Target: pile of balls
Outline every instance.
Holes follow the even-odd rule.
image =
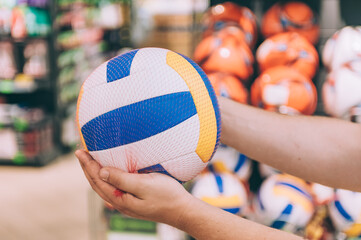
[[[318,100],[314,79],[319,67],[319,57],[315,45],[319,40],[319,27],[316,15],[308,5],[296,1],[275,4],[264,14],[260,30],[265,39],[255,52],[256,68],[254,66],[252,54],[256,45],[257,29],[255,15],[247,8],[238,6],[229,2],[212,7],[206,13],[203,38],[195,50],[194,59],[206,72],[218,96],[228,97],[241,103],[248,103],[266,110],[289,115],[313,115],[316,111]],[[271,227],[295,233],[310,239],[327,239],[355,237],[361,236],[361,194],[339,189],[333,189],[319,184],[307,182],[301,179],[282,173],[264,164],[258,164],[258,170],[263,180],[257,193],[249,190],[250,177],[254,172],[254,162],[235,150],[221,144],[206,171],[197,177],[192,184],[190,190],[193,195],[212,205],[243,217],[248,218]],[[360,116],[361,90],[360,68],[361,64],[361,28],[348,27],[336,33],[327,43],[322,56],[324,64],[331,72],[323,88],[323,98],[326,112],[338,117],[357,112]],[[254,69],[258,69],[259,76],[252,83]],[[339,83],[335,88],[336,77]],[[349,96],[347,93],[358,92]],[[249,28],[244,26],[254,26]]]

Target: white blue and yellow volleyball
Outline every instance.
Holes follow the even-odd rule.
[[[243,154],[239,153],[238,151],[231,147],[227,146],[223,144],[220,144],[209,166],[210,169],[220,173],[223,172],[229,172],[235,174],[240,180],[244,181],[248,181],[252,171],[252,161],[248,157]]]
[[[255,216],[255,220],[270,227],[294,233],[304,228],[310,220],[314,212],[314,208],[312,196],[310,192],[309,187],[306,182],[295,177],[283,174],[278,174],[270,177],[263,182],[254,203]]]
[[[348,190],[337,189],[335,192],[335,199],[329,205],[329,214],[334,226],[337,230],[345,233],[349,237],[356,237],[361,238],[361,193],[357,192],[348,191]]]
[[[99,66],[86,80],[83,84],[78,98],[77,113],[77,121],[83,146],[102,166],[110,166],[119,168],[125,171],[142,173],[155,172],[165,173],[182,182],[190,180],[203,170],[213,155],[218,145],[220,134],[220,115],[216,96],[210,83],[205,74],[197,64],[190,59],[172,51],[158,48],[144,48],[127,52],[108,61]]]
[[[246,208],[248,205],[248,198],[247,191],[244,185],[235,176],[230,173],[225,173],[207,172],[197,177],[191,191],[192,195],[211,205],[217,207],[234,214],[242,215],[246,212]]]

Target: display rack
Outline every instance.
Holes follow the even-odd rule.
[[[9,11],[12,11],[12,17],[13,19],[16,11],[21,11],[24,15],[24,26],[29,27],[26,17],[29,11],[33,11],[32,15],[41,12],[50,19],[47,26],[50,28],[45,34],[40,34],[36,35],[28,33],[23,36],[16,36],[4,33],[0,34],[0,42],[6,42],[11,46],[17,74],[10,78],[0,78],[0,103],[2,109],[0,123],[0,138],[6,139],[6,144],[0,145],[0,164],[13,165],[27,165],[38,166],[47,164],[58,156],[61,152],[61,145],[59,140],[58,121],[55,114],[57,110],[56,93],[55,89],[56,83],[57,70],[54,61],[56,54],[56,49],[52,23],[54,18],[54,1],[44,1],[43,6],[29,6],[26,4],[18,5],[13,8],[9,7]],[[31,61],[25,56],[25,52],[28,46],[38,44],[45,46],[46,65],[44,74],[40,76],[35,76],[25,72],[27,61]],[[18,113],[13,113],[14,109],[18,109]]]

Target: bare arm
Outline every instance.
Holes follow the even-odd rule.
[[[86,151],[78,150],[76,154],[80,162],[84,172],[92,188],[106,201],[119,211],[133,217],[165,223],[171,225],[188,233],[199,240],[233,240],[237,239],[244,240],[280,240],[284,239],[291,240],[297,240],[301,238],[291,234],[264,226],[231,214],[207,204],[195,198],[191,195],[175,180],[168,176],[159,173],[143,174],[138,174],[126,173],[114,168],[105,167],[101,170],[100,166]],[[120,189],[127,192],[123,193],[116,189]]]
[[[222,130],[221,141],[225,144],[233,147],[242,153],[256,160],[267,164],[280,170],[302,178],[311,181],[338,188],[343,188],[355,191],[361,191],[361,125],[341,120],[326,117],[292,116],[286,116],[266,111],[237,103],[233,101],[220,97],[219,100],[221,110],[222,124]]]

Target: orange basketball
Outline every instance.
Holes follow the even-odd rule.
[[[291,115],[298,114],[312,115],[316,109],[317,101],[317,92],[315,87],[311,80],[293,68],[285,66],[278,66],[266,70],[257,78],[251,87],[251,99],[252,105],[260,107],[270,111],[273,111]]]
[[[222,72],[214,72],[216,73],[211,73],[207,75],[214,89],[217,96],[221,96],[226,97],[238,102],[246,104],[248,101],[248,91],[243,85],[237,78],[230,74]]]
[[[286,66],[290,66],[304,74],[309,78],[313,78],[318,68],[319,63],[319,59],[317,51],[313,45],[306,39],[302,36],[297,33],[293,32],[289,32],[285,33],[280,33],[273,36],[267,39],[261,44],[257,50],[256,55],[256,59],[258,63],[260,70],[263,71],[269,68],[276,66],[282,65]]]
[[[271,36],[277,33],[290,31],[299,33],[307,39],[313,44],[317,44],[319,37],[319,33],[320,29],[318,24],[316,15],[309,6],[304,3],[295,1],[282,4],[283,3],[277,3],[270,8],[264,15],[261,26],[261,31],[264,36],[267,37]]]
[[[247,81],[249,77],[253,74],[253,68],[254,58],[252,52],[246,43],[240,41],[232,35],[228,34],[218,35],[220,34],[217,34],[204,38],[198,45],[195,50],[194,55],[194,59],[202,68],[206,73],[222,71],[220,72],[227,72],[234,75],[239,78],[243,81]]]
[[[204,33],[204,37],[210,36],[212,33],[220,30],[228,26],[238,27],[243,33],[243,37],[246,42],[250,47],[254,47],[257,39],[257,28],[256,17],[252,11],[246,7],[240,6],[234,3],[230,2],[224,2],[226,3],[219,4],[212,7],[206,12],[204,17],[203,22],[205,29]]]

